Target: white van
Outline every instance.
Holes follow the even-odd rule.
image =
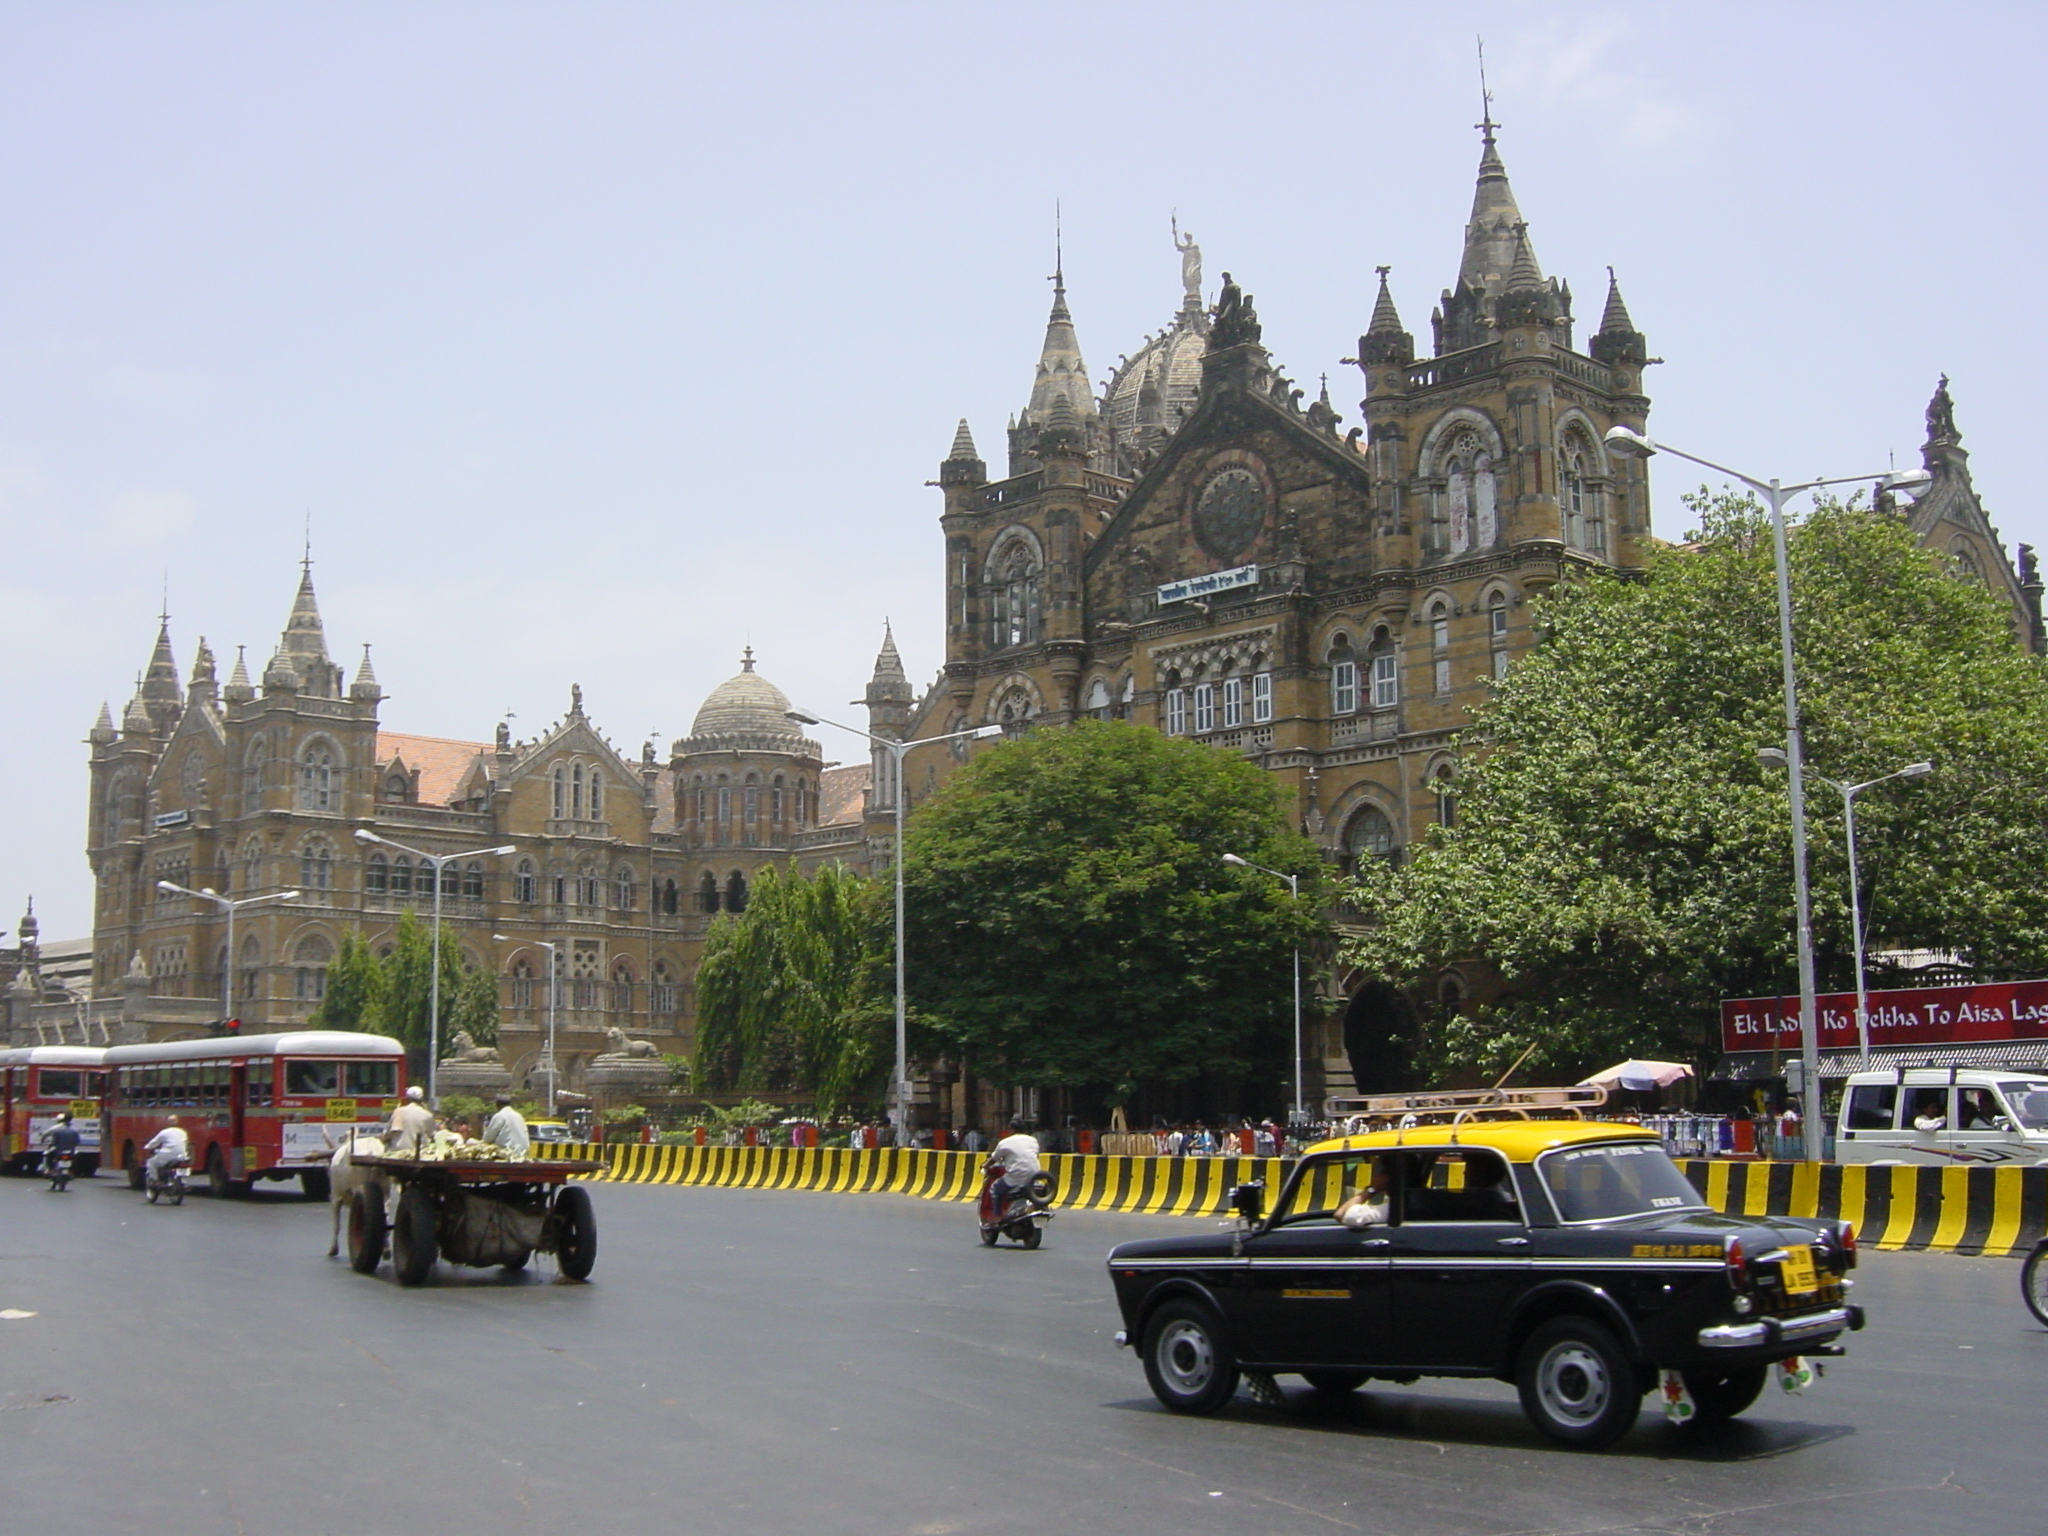
[[[1843,1163],[2014,1166],[2048,1164],[2048,1074],[1987,1068],[1921,1067],[1856,1072],[1848,1080],[1836,1133],[1836,1160]]]

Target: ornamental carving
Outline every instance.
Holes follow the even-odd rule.
[[[1191,504],[1192,533],[1202,549],[1221,564],[1237,562],[1258,539],[1275,500],[1271,478],[1256,458],[1241,451],[1220,455],[1194,489]]]

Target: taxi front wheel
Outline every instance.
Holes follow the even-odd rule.
[[[1239,1364],[1222,1337],[1220,1323],[1210,1308],[1192,1300],[1167,1302],[1148,1320],[1141,1349],[1148,1382],[1160,1402],[1174,1412],[1196,1415],[1215,1414],[1235,1396],[1240,1377]]]
[[[1562,1317],[1539,1326],[1524,1345],[1518,1363],[1517,1386],[1525,1414],[1540,1431],[1559,1443],[1583,1449],[1598,1449],[1614,1443],[1632,1427],[1640,1411],[1642,1397],[1635,1369],[1612,1334],[1597,1322],[1577,1317]]]

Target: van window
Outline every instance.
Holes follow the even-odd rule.
[[[1919,1088],[1911,1091],[1911,1101],[1907,1113],[1913,1129],[1924,1132],[1948,1129],[1953,1121],[1949,1113],[1949,1090],[1945,1088]]]
[[[1958,1128],[1964,1130],[2005,1130],[2004,1113],[1994,1093],[1987,1087],[1963,1087],[1957,1093]]]
[[[2020,1081],[2008,1081],[1999,1085],[2015,1125],[2023,1130],[2048,1130],[2048,1083]]]
[[[1852,1088],[1845,1118],[1846,1129],[1852,1130],[1888,1130],[1894,1127],[1898,1089],[1895,1084],[1863,1085]]]

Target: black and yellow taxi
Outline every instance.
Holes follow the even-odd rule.
[[[1612,1443],[1634,1424],[1646,1393],[1661,1388],[1702,1422],[1730,1418],[1752,1405],[1778,1363],[1842,1352],[1835,1339],[1863,1325],[1862,1310],[1846,1301],[1855,1260],[1854,1230],[1842,1222],[1721,1214],[1708,1207],[1652,1133],[1638,1126],[1573,1119],[1460,1120],[1373,1131],[1313,1145],[1290,1171],[1269,1210],[1256,1183],[1231,1192],[1237,1216],[1230,1230],[1122,1243],[1107,1258],[1125,1328],[1116,1341],[1138,1347],[1153,1392],[1168,1409],[1197,1415],[1219,1411],[1249,1373],[1255,1395],[1276,1399],[1271,1377],[1293,1372],[1324,1392],[1351,1392],[1372,1379],[1403,1384],[1427,1375],[1500,1379],[1517,1385],[1527,1417],[1551,1439],[1590,1450]]]

